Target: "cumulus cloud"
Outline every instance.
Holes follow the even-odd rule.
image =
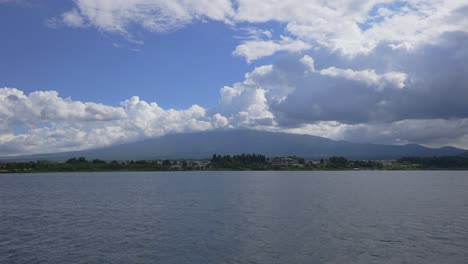
[[[113,106],[62,98],[54,91],[40,91],[27,94],[17,89],[11,88],[0,88],[0,155],[65,151],[98,147],[118,143],[159,136],[172,133],[207,130],[226,127],[230,124],[227,118],[218,113],[208,116],[205,109],[197,105],[182,110],[170,109],[163,109],[155,103],[148,103],[135,96],[123,102],[118,106]]]
[[[259,81],[270,75],[273,69],[273,65],[265,65],[254,69],[251,73],[246,74],[244,81],[230,86],[223,87],[220,91],[220,100],[218,106],[217,106],[209,111],[220,113],[230,118],[231,125],[235,127],[254,127],[258,125],[273,125],[273,115],[269,109],[268,100],[266,97],[267,91],[261,87],[257,87]]]
[[[393,49],[383,44],[364,57],[347,58],[331,53],[326,54],[318,52],[300,57],[286,56],[272,64],[259,67],[247,75],[244,81],[222,89],[220,108],[230,106],[225,111],[232,113],[255,105],[270,117],[272,125],[261,129],[277,130],[298,133],[305,133],[355,141],[394,143],[422,143],[428,145],[452,144],[461,147],[466,147],[466,119],[468,115],[466,100],[468,96],[468,34],[461,32],[446,33],[439,42],[422,47],[415,51]],[[261,100],[251,100],[259,90],[263,90]],[[340,68],[328,65],[341,65]],[[450,131],[456,129],[456,134]]]
[[[57,121],[106,121],[126,118],[126,113],[121,109],[95,103],[85,103],[59,97],[57,92],[53,91],[48,91],[44,92],[40,91],[31,93],[28,96],[18,89],[10,88],[2,88],[0,91],[0,129],[7,128],[12,125],[24,125],[32,127],[36,126],[42,122]]]

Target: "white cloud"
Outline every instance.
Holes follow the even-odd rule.
[[[273,34],[272,30],[270,30],[260,29],[255,27],[249,26],[251,27],[239,28],[238,31],[242,34],[235,36],[235,38],[240,39],[254,40],[258,40],[271,39],[273,35]]]
[[[316,43],[333,51],[339,51],[346,55],[367,54],[380,44],[385,43],[400,47],[414,47],[434,42],[445,32],[461,31],[468,32],[468,19],[463,15],[457,13],[462,7],[467,6],[466,1],[416,0],[407,1],[385,0],[315,1],[286,0],[282,1],[265,0],[261,1],[251,0],[239,0],[235,20],[253,23],[263,23],[273,21],[286,23],[286,31],[298,39],[308,43]],[[373,12],[374,8],[378,8],[377,12]]]
[[[270,56],[280,51],[286,51],[294,53],[303,51],[307,50],[311,48],[311,46],[299,40],[294,40],[290,38],[284,37],[278,41],[268,40],[270,41],[256,40],[252,40],[246,41],[242,44],[237,46],[233,53],[234,55],[244,57],[248,63],[250,63],[258,59],[265,57]]]
[[[139,99],[137,96],[135,96],[121,104],[128,116],[128,118],[125,123],[128,130],[138,132],[138,134],[144,137],[151,137],[160,136],[171,133],[206,130],[213,128],[213,124],[210,122],[210,118],[205,115],[206,110],[198,105],[194,105],[188,109],[182,110],[169,109],[167,110],[161,108],[155,103],[148,103]]]
[[[382,144],[421,144],[430,147],[437,147],[452,146],[466,149],[468,145],[468,118],[462,118],[460,119],[409,119],[386,123],[369,123],[349,125],[333,121],[325,122],[318,122],[314,124],[308,124],[294,128],[280,129],[279,131],[290,133],[312,135],[325,137],[337,140],[345,140],[353,142],[368,143],[370,142]]]
[[[374,69],[370,69],[362,70],[358,71],[350,69],[344,69],[333,67],[326,68],[318,71],[315,68],[315,62],[313,58],[308,55],[304,55],[299,61],[307,68],[305,72],[310,74],[314,73],[318,73],[324,76],[334,77],[339,78],[343,78],[349,80],[361,82],[366,84],[369,86],[375,87],[380,90],[386,87],[392,87],[401,89],[405,87],[405,82],[408,76],[404,73],[400,72],[390,72],[382,74],[377,74]]]
[[[29,1],[27,0],[0,0],[0,4],[15,4],[24,6],[25,5],[30,4],[28,3]]]
[[[261,82],[269,83],[273,69],[273,65],[265,65],[257,68],[245,76],[245,80],[230,87],[226,86],[220,90],[221,95],[219,103],[216,107],[208,110],[198,105],[194,105],[186,109],[164,109],[154,102],[146,102],[135,96],[123,102],[118,106],[112,106],[90,102],[83,102],[63,98],[55,91],[39,91],[26,94],[22,91],[14,88],[0,88],[0,155],[26,154],[77,150],[81,149],[101,147],[113,144],[161,136],[169,134],[209,130],[223,128],[266,128],[275,126],[274,117],[269,108],[269,101],[275,95],[281,94],[282,88],[268,90],[257,86]]]
[[[12,88],[0,88],[0,154],[4,155],[64,151],[92,148],[151,137],[155,137],[173,133],[195,131],[200,131],[229,126],[228,119],[220,114],[216,114],[208,116],[205,108],[196,105],[184,110],[169,109],[163,109],[155,103],[148,103],[135,96],[123,102],[118,107],[88,102],[75,101],[59,97],[58,93],[54,91],[41,91],[25,94],[20,90]]]
[[[44,92],[40,91],[35,92],[25,95],[22,91],[12,88],[0,88],[0,130],[7,128],[11,125],[25,125],[30,127],[39,126],[41,122],[66,121],[72,122],[75,121],[106,121],[122,119],[126,117],[126,113],[122,109],[95,103],[85,103],[59,97],[57,92],[53,91]]]
[[[75,26],[77,21],[81,24],[88,23],[103,31],[113,32],[132,35],[128,30],[131,25],[136,24],[150,31],[159,32],[167,31],[175,29],[197,20],[210,19],[229,23],[230,19],[234,12],[230,0],[175,0],[171,1],[155,0],[77,0],[75,9],[64,14],[63,19],[65,24]]]
[[[315,71],[315,63],[314,59],[310,56],[308,55],[304,55],[299,61],[307,67],[307,69],[306,73],[314,73]]]
[[[81,16],[77,10],[73,10],[68,12],[67,12],[62,15],[63,22],[67,25],[71,27],[85,27],[85,21],[83,17]]]
[[[226,86],[220,90],[220,100],[218,106],[211,110],[211,111],[223,114],[223,115],[228,117],[231,125],[235,127],[254,127],[258,125],[272,125],[274,117],[269,109],[267,95],[267,91],[258,85],[259,81],[266,77],[268,78],[273,70],[273,65],[265,65],[254,69],[251,73],[247,73],[243,82],[235,83],[232,87]]]
[[[320,74],[323,75],[333,77],[339,77],[351,80],[362,82],[369,86],[373,86],[382,89],[388,86],[398,88],[404,88],[407,76],[405,73],[397,72],[390,72],[383,74],[379,75],[373,70],[368,69],[360,71],[355,71],[351,69],[342,69],[334,67],[324,69],[320,70]]]
[[[457,118],[455,119],[408,119],[389,123],[363,124],[347,126],[343,128],[338,138],[358,142],[376,142],[388,144],[404,144],[417,143],[432,147],[441,147],[449,145],[462,148],[467,148],[468,144],[468,118]]]

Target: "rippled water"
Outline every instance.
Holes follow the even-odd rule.
[[[0,175],[0,263],[201,263],[446,263],[468,263],[468,172],[406,172],[211,172],[85,173],[10,175]]]

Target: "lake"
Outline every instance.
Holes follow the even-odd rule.
[[[162,263],[166,264],[275,263],[455,263],[468,263],[468,171],[412,171],[284,172],[129,172],[107,173],[9,174],[0,175],[0,263]]]

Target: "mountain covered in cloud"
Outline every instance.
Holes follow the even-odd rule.
[[[31,5],[29,9],[39,21],[26,19],[21,23],[12,23],[7,16],[0,17],[0,28],[9,33],[9,41],[1,42],[0,89],[0,156],[6,156],[77,151],[157,138],[148,142],[157,142],[174,137],[169,135],[217,130],[244,129],[313,135],[352,142],[393,145],[416,144],[433,147],[450,146],[468,149],[468,2],[461,0],[351,0],[347,1],[253,0],[74,0],[63,6],[47,2],[47,8]],[[30,1],[0,1],[1,7],[8,5],[18,18],[25,14],[12,6]],[[59,54],[55,48],[58,42],[63,49]],[[228,36],[229,41],[220,41],[222,36]],[[189,98],[190,102],[182,103],[183,98]]]
[[[209,158],[213,153],[222,154],[261,153],[270,157],[277,156],[290,156],[294,155],[314,159],[338,155],[353,159],[378,159],[397,158],[403,156],[433,156],[458,155],[466,151],[452,147],[436,148],[429,148],[414,144],[404,145],[387,145],[354,143],[343,141],[336,141],[321,137],[304,135],[246,130],[225,130],[221,131],[200,132],[168,135],[153,139],[90,150],[73,152],[15,157],[6,160],[65,160],[72,157],[83,156],[89,159],[99,158],[108,160],[175,159],[200,159]]]

